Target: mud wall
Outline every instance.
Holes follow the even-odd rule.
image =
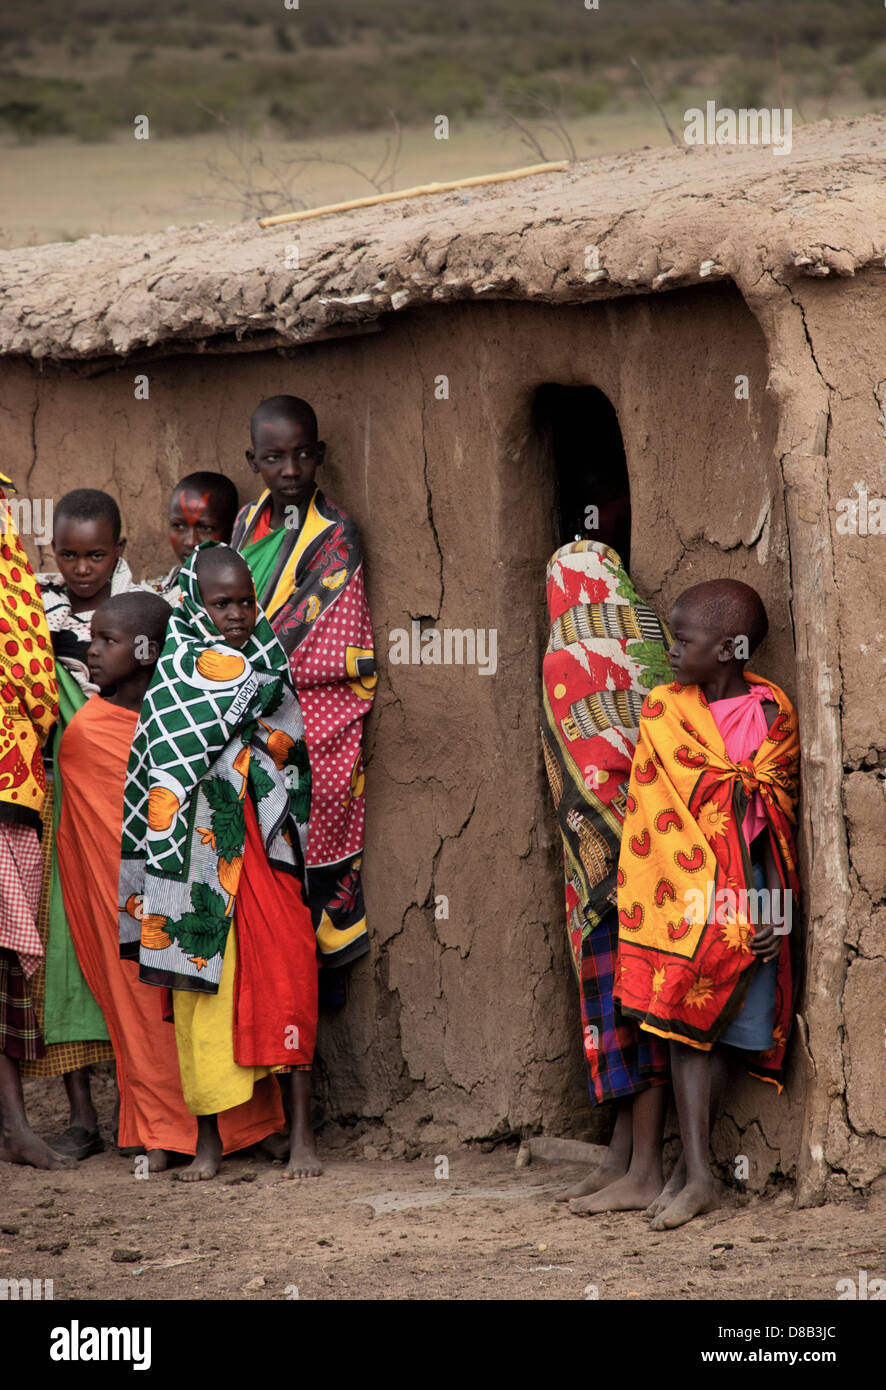
[[[227,471],[251,497],[255,481],[243,462],[249,412],[263,395],[299,393],[315,404],[329,451],[320,482],[357,519],[363,535],[380,671],[378,695],[367,733],[368,831],[365,875],[373,954],[354,968],[347,1009],[323,1023],[319,1082],[331,1118],[401,1152],[409,1145],[504,1136],[527,1126],[553,1133],[595,1134],[600,1123],[589,1107],[580,1049],[577,995],[567,962],[556,829],[538,751],[539,676],[545,633],[544,566],[555,544],[553,466],[531,428],[532,392],[543,382],[596,385],[613,400],[623,432],[633,498],[633,578],[663,612],[686,585],[717,575],[741,577],[761,590],[772,630],[754,665],[796,694],[782,479],[774,452],[777,424],[764,336],[736,290],[720,285],[583,307],[488,303],[405,311],[382,319],[380,331],[274,354],[188,355],[40,370],[7,360],[0,365],[0,442],[4,463],[28,497],[57,497],[73,485],[101,486],[120,499],[135,574],[160,573],[171,563],[163,523],[168,491],[182,474],[202,467]],[[715,1139],[722,1160],[749,1155],[752,1186],[795,1163],[804,1077],[799,1065],[784,1098],[749,1080],[735,1085]],[[497,631],[496,674],[470,667],[389,664],[390,633],[414,619],[428,626]],[[150,398],[135,400],[135,374],[148,376]]]
[[[886,708],[886,276],[880,268],[841,282],[818,280],[796,289],[815,366],[826,390],[828,415],[826,493],[821,500],[820,526],[830,537],[834,589],[841,600],[832,654],[836,692],[841,692],[843,799],[848,836],[849,904],[843,921],[844,969],[822,963],[821,970],[831,969],[838,1008],[837,1031],[838,1066],[830,1092],[825,1158],[831,1171],[827,1190],[836,1194],[849,1187],[863,1188],[886,1172],[886,1070],[883,1047],[886,1036]],[[820,836],[820,851],[831,874],[839,867]]]

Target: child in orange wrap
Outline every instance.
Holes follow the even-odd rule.
[[[719,580],[692,586],[677,599],[671,619],[673,683],[654,688],[644,701],[618,870],[619,946],[615,995],[623,1012],[640,1020],[640,1028],[669,1041],[672,1078],[684,1156],[663,1192],[637,1191],[631,1206],[648,1206],[655,1230],[676,1227],[718,1204],[709,1151],[710,1126],[725,1079],[727,1058],[744,1056],[752,1074],[781,1086],[791,1007],[791,908],[799,888],[795,842],[799,742],[797,718],[790,700],[774,683],[745,671],[745,661],[766,635],[769,623],[759,594],[738,580]]]

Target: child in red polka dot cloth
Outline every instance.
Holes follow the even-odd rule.
[[[310,404],[290,395],[263,400],[251,418],[252,447],[246,452],[247,463],[266,485],[257,502],[246,506],[237,517],[231,543],[250,564],[259,601],[287,655],[303,715],[313,783],[306,862],[310,905],[323,965],[341,966],[369,950],[360,873],[364,831],[364,777],[361,747],[363,723],[371,707],[377,681],[370,615],[365,593],[360,542],[355,523],[316,487],[315,475],[326,454]],[[329,990],[325,971],[321,971],[321,996],[325,1002],[343,1002]]]
[[[0,485],[0,694],[2,698],[2,724],[0,728],[0,1160],[51,1169],[74,1166],[74,1159],[59,1156],[31,1130],[25,1114],[20,1075],[21,1063],[44,1056],[45,1049],[29,986],[45,952],[36,924],[42,876],[39,838],[45,791],[45,780],[41,748],[57,716],[57,690],[51,644],[36,580],[15,528],[4,490]],[[11,482],[0,473],[0,484],[12,491]]]

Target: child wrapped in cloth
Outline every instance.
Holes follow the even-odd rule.
[[[320,1172],[309,1124],[310,1075],[317,1021],[316,943],[305,895],[304,853],[310,805],[310,774],[301,714],[284,653],[267,620],[258,614],[254,587],[247,563],[231,549],[210,542],[201,546],[180,569],[181,603],[176,607],[134,738],[126,781],[119,899],[121,956],[139,959],[141,980],[173,989],[176,1036],[185,1102],[199,1120],[195,1163],[179,1175],[187,1180],[214,1177],[221,1158],[217,1114],[243,1102],[269,1070],[291,1072],[293,1120],[287,1177],[313,1176]]]
[[[596,541],[579,541],[557,549],[547,568],[547,599],[552,625],[543,665],[543,753],[563,843],[567,926],[572,959],[580,989],[584,1049],[593,1104],[616,1102],[615,1123],[606,1161],[579,1185],[562,1194],[576,1213],[646,1206],[661,1188],[661,1172],[654,1157],[666,1099],[667,1050],[657,1039],[641,1033],[636,1021],[616,1012],[612,996],[618,943],[616,876],[631,765],[638,734],[640,712],[646,692],[670,675],[666,655],[668,636],[653,611],[640,600],[616,551]]]

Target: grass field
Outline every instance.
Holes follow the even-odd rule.
[[[393,138],[382,130],[297,143],[279,138],[230,138],[208,135],[138,141],[131,137],[98,144],[82,144],[60,136],[30,145],[7,145],[1,152],[4,191],[0,214],[0,244],[3,248],[75,239],[93,234],[140,234],[203,221],[233,222],[268,211],[282,211],[371,194],[374,187],[357,170],[374,175]],[[507,169],[538,162],[538,153],[522,142],[520,132],[493,119],[452,123],[449,140],[436,140],[431,125],[404,129],[396,168],[389,158],[378,180],[396,188]],[[650,102],[566,121],[577,158],[668,144],[668,134]],[[546,158],[563,158],[563,144],[533,121]],[[833,114],[859,114],[872,105],[860,99],[837,106]],[[682,132],[681,112],[672,107],[667,113],[678,135]],[[795,111],[794,148],[803,137]],[[304,165],[297,162],[305,155],[317,156]],[[333,161],[345,160],[353,169]]]

